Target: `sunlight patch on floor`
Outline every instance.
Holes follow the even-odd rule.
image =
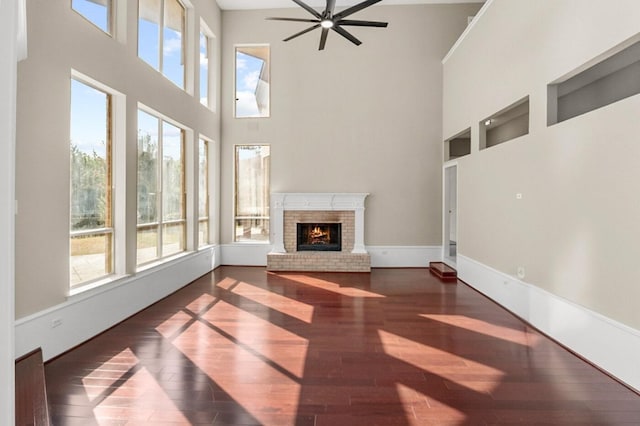
[[[133,352],[128,347],[121,352],[114,356],[97,368],[82,378],[82,383],[89,400],[93,400],[103,395],[110,388],[118,385],[134,367],[138,366],[139,360]]]
[[[193,316],[183,311],[179,311],[163,322],[154,329],[166,339],[170,339],[190,322],[193,321]]]
[[[446,351],[416,342],[385,330],[378,330],[378,334],[385,353],[403,362],[411,365],[425,372],[425,376],[436,376],[442,378],[443,385],[451,388],[455,387],[477,393],[489,393],[501,384],[502,380],[505,376],[505,373],[489,366],[476,366],[477,369],[482,369],[482,380],[467,380],[462,377],[473,371],[469,367],[470,360]]]
[[[367,298],[385,298],[386,296],[353,287],[343,287],[336,283],[301,274],[294,274],[290,275],[286,274],[278,274],[278,276],[312,287],[339,294],[345,296]]]
[[[540,341],[540,336],[536,334],[528,332],[525,326],[521,329],[515,329],[511,327],[500,326],[491,323],[466,316],[460,315],[426,314],[420,314],[419,316],[426,318],[430,320],[450,325],[457,328],[462,328],[476,333],[511,342],[519,345],[532,346],[536,344]]]
[[[113,424],[113,420],[125,420],[129,422],[142,421],[174,422],[184,424],[190,424],[189,420],[175,404],[152,374],[142,367],[97,405],[94,410],[95,415],[101,424]],[[129,407],[121,407],[123,397],[136,402]],[[130,392],[139,392],[142,398],[137,398]]]
[[[262,424],[274,424],[272,416],[277,415],[278,424],[294,424],[297,412],[301,386],[299,382],[304,370],[307,353],[307,344],[305,340],[290,333],[283,334],[282,329],[262,321],[258,324],[255,318],[244,322],[240,319],[247,314],[221,300],[208,315],[209,324],[203,321],[195,322],[178,338],[174,341],[174,345],[201,371],[205,373],[226,395],[217,395],[222,400],[233,400]],[[253,339],[262,334],[266,340],[284,338],[291,340],[292,346],[278,345],[278,352],[264,350],[269,346],[261,344],[260,339]],[[278,400],[278,407],[287,407],[274,413],[266,395],[271,395]],[[241,324],[251,329],[250,334],[244,334],[229,323]]]
[[[238,285],[234,286],[231,291],[236,294],[284,314],[298,319],[306,323],[311,323],[314,310],[313,306],[303,303],[282,295],[280,295],[245,282],[239,282]]]

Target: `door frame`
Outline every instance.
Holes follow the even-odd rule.
[[[458,239],[458,216],[457,212],[458,200],[458,163],[454,161],[448,163],[443,166],[442,179],[442,255],[442,261],[451,267],[456,268],[457,258],[457,243],[456,246],[456,256],[450,256],[450,231],[451,227],[449,211],[450,209],[450,190],[454,188],[455,194],[455,198],[456,212],[455,217],[456,243]],[[455,173],[455,187],[451,189],[448,175],[451,172]]]

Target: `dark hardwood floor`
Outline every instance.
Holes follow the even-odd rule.
[[[44,366],[53,425],[157,425],[174,424],[339,426],[564,424],[595,425],[640,424],[640,396],[555,344],[467,286],[442,283],[426,269],[375,269],[369,274],[329,273],[324,274],[268,273],[263,268],[221,267],[153,306]]]

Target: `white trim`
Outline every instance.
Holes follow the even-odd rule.
[[[44,360],[48,360],[86,341],[179,289],[201,276],[212,270],[216,262],[216,249],[213,247],[139,273],[111,286],[99,288],[71,297],[65,302],[19,320],[15,322],[16,356],[21,356],[38,347],[42,347]]]
[[[491,5],[494,0],[487,0],[472,20],[470,24],[467,26],[462,34],[457,40],[443,59],[441,64],[445,64],[448,60],[462,43],[472,29],[477,23],[481,17]]]
[[[430,261],[440,261],[442,254],[442,246],[367,246],[366,248],[370,255],[371,259],[371,267],[376,268],[401,268],[428,267]]]
[[[221,250],[221,264],[224,265],[247,266],[267,266],[267,254],[272,251],[273,245],[266,243],[234,243],[232,244],[224,244],[220,246]]]
[[[443,262],[454,269],[458,266],[456,260],[446,255],[446,251],[450,249],[449,239],[450,229],[450,223],[447,222],[448,212],[450,205],[448,201],[447,184],[447,169],[455,167],[456,179],[456,210],[458,205],[458,192],[457,188],[458,174],[458,161],[451,161],[443,164],[442,179],[442,250],[441,257]],[[456,212],[456,233],[458,228],[458,216]]]
[[[19,19],[18,2],[4,0],[0,0],[0,174],[0,424],[13,426],[15,413],[14,371],[15,347],[14,329],[15,295],[15,216],[17,209],[15,194],[15,155],[16,121],[17,55],[21,46],[25,51],[21,52],[26,55],[26,32],[23,46],[17,45],[18,30],[17,23]],[[20,7],[24,7],[24,1],[20,1]]]
[[[499,271],[465,256],[458,254],[457,270],[459,278],[560,343],[633,388],[640,391],[640,370],[637,363],[640,358],[640,331],[632,328],[542,289]]]
[[[371,266],[383,268],[422,267],[428,267],[429,261],[440,261],[442,253],[442,246],[366,246],[366,251],[371,255]],[[238,243],[232,244],[221,245],[221,265],[250,266],[267,266],[267,254],[272,252],[273,245],[265,244]]]

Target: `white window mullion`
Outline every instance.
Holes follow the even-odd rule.
[[[158,234],[157,239],[158,244],[157,251],[157,258],[162,258],[163,256],[163,196],[163,169],[164,165],[163,156],[163,119],[158,119],[158,145],[157,150],[158,154],[157,177],[157,212],[158,210],[157,219],[158,226],[157,231]]]

